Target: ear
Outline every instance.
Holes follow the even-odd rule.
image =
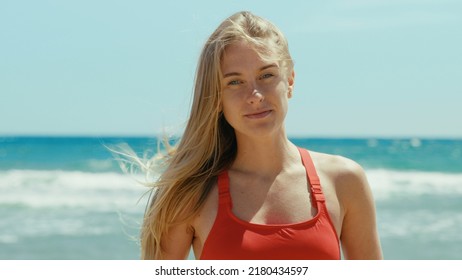
[[[288,98],[291,98],[292,96],[292,94],[294,86],[294,83],[295,73],[293,69],[288,77]]]

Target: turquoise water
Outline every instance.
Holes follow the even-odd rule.
[[[136,178],[122,174],[116,162],[104,145],[127,143],[142,155],[142,151],[156,149],[157,140],[152,138],[30,137],[0,137],[0,259],[139,259],[139,247],[136,239],[146,200],[143,196],[147,189],[136,182]],[[295,144],[312,150],[342,155],[354,159],[365,168],[376,202],[379,231],[385,259],[462,259],[462,140],[420,139],[318,139],[298,138],[292,139]]]

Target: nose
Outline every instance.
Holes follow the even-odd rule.
[[[257,87],[252,87],[250,94],[248,97],[248,103],[250,104],[254,104],[262,102],[264,100],[264,96],[263,95]]]

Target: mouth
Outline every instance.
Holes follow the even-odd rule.
[[[246,114],[245,117],[252,119],[258,119],[263,118],[269,115],[272,111],[273,110],[264,110],[266,111],[261,111],[256,113]]]

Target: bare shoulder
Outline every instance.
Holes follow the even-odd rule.
[[[361,201],[370,200],[372,196],[365,172],[361,165],[354,161],[346,157],[315,152],[310,152],[319,175],[330,182],[330,186],[333,188],[339,202],[343,209],[347,210],[351,204],[355,204]]]
[[[356,162],[346,157],[315,152],[309,152],[312,156],[315,165],[318,172],[322,173],[332,180],[333,183],[335,183],[336,187],[344,188],[342,187],[351,188],[359,188],[365,183],[366,177],[364,169]]]

